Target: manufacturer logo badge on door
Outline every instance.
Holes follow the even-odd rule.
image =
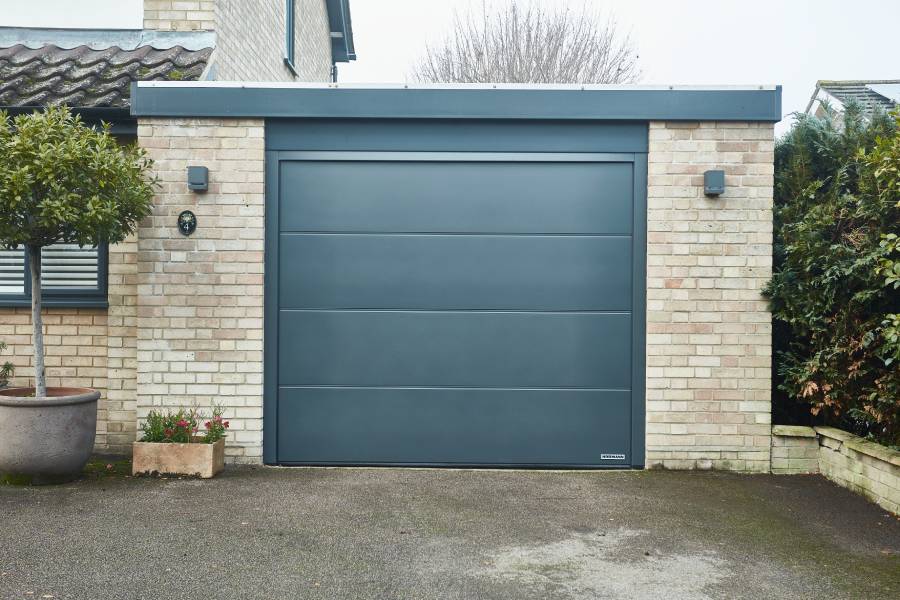
[[[601,460],[613,460],[624,461],[626,458],[625,454],[601,454]]]

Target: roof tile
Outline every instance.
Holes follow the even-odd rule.
[[[129,107],[130,82],[140,80],[198,80],[205,67],[213,48],[187,50],[180,46],[164,49],[141,46],[129,51],[115,46],[102,49],[92,49],[86,46],[64,49],[54,45],[47,45],[32,49],[19,44],[6,48],[0,48],[0,106],[15,107],[65,104],[70,106],[89,107]]]

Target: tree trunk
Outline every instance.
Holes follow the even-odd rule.
[[[31,299],[33,332],[35,397],[45,397],[47,394],[45,368],[44,347],[41,306],[41,264],[42,248],[38,246],[29,246],[29,259],[31,278]]]

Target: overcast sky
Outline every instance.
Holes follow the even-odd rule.
[[[900,79],[900,64],[897,60],[897,25],[900,21],[900,2],[893,0],[585,0],[590,8],[615,14],[621,28],[630,30],[639,50],[644,84],[783,84],[785,114],[804,109],[817,79]],[[340,81],[365,83],[406,81],[412,64],[428,42],[436,43],[448,32],[454,10],[481,6],[481,0],[350,0],[358,61],[340,66]],[[97,28],[140,28],[142,0],[0,0],[0,25]],[[544,5],[565,5],[567,0],[539,0]],[[583,0],[568,0],[570,5],[580,7]]]

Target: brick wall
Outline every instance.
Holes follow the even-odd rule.
[[[214,5],[217,0],[144,0],[143,6],[144,10],[143,29],[166,31],[194,31],[203,30],[210,31],[215,29]]]
[[[98,427],[95,447],[103,451],[109,445],[109,413],[117,411],[117,405],[109,402],[106,391],[108,372],[107,350],[108,336],[106,309],[80,308],[46,308],[43,312],[45,343],[47,386],[87,387],[101,391],[101,398],[98,404]],[[33,363],[32,330],[30,308],[0,308],[0,338],[10,346],[0,357],[0,362],[11,361],[16,368],[15,375],[10,382],[10,386],[32,386],[34,374]]]
[[[773,168],[773,125],[752,123],[652,123],[649,130],[648,183],[647,351],[647,466],[674,468],[716,468],[749,471],[768,471],[770,466],[771,320],[760,291],[771,276]],[[716,200],[703,196],[703,171],[722,168],[726,174],[726,193]]]
[[[815,430],[811,427],[775,425],[772,429],[772,443],[771,472],[775,474],[810,474],[819,472],[819,442]]]
[[[829,427],[815,427],[819,438],[819,470],[824,476],[838,484],[864,496],[896,515],[900,515],[900,452],[863,439],[844,431]]]
[[[330,30],[325,0],[295,0],[295,60],[296,76],[284,65],[286,4],[283,0],[144,0],[144,28],[163,31],[216,31],[216,49],[210,59],[207,72],[210,79],[224,81],[330,81],[331,53]]]
[[[136,236],[132,236],[121,243],[109,247],[108,276],[107,351],[107,378],[108,384],[105,399],[107,410],[103,424],[106,430],[104,451],[129,454],[136,435],[137,315],[137,245]]]
[[[284,63],[285,41],[285,2],[281,0],[268,0],[253,2],[242,0],[216,0],[215,8],[217,39],[217,48],[212,60],[211,74],[217,80],[270,81],[329,81],[331,62],[330,29],[324,0],[295,0],[295,67],[298,73],[295,77]]]
[[[162,187],[155,199],[153,215],[140,224],[137,246],[137,411],[139,419],[154,407],[189,407],[195,404],[208,411],[213,403],[223,405],[231,426],[226,448],[231,461],[260,462],[262,437],[262,380],[264,201],[264,129],[262,120],[172,119],[141,119],[138,128],[139,142],[156,162],[156,171]],[[210,169],[210,191],[204,194],[190,193],[185,186],[187,164],[203,164]],[[189,237],[181,236],[176,227],[177,214],[189,208],[197,215],[197,231]]]

